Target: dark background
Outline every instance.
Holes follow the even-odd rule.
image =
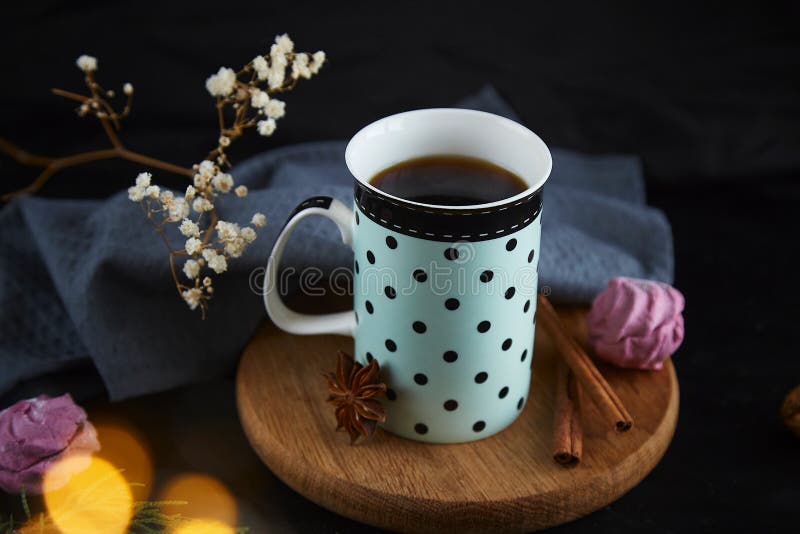
[[[204,79],[221,65],[239,66],[266,49],[276,33],[289,32],[301,50],[325,49],[330,60],[319,76],[286,96],[288,114],[268,143],[254,135],[238,143],[232,153],[239,160],[262,149],[296,142],[348,137],[371,120],[407,109],[448,105],[491,82],[547,144],[595,153],[622,152],[642,155],[650,203],[664,210],[674,227],[677,287],[686,295],[686,339],[675,359],[681,387],[681,414],[673,443],[660,465],[631,494],[590,516],[556,530],[567,532],[797,531],[796,509],[800,498],[800,443],[782,428],[777,412],[783,395],[800,380],[800,363],[796,333],[798,229],[794,216],[800,197],[800,68],[799,8],[797,3],[654,3],[490,2],[362,3],[113,3],[97,1],[79,6],[72,2],[29,2],[5,8],[0,35],[0,134],[34,152],[57,156],[104,145],[104,138],[94,122],[76,118],[72,104],[47,93],[51,86],[80,91],[82,82],[73,60],[83,52],[99,57],[101,82],[112,88],[131,80],[137,89],[133,115],[125,121],[122,138],[130,148],[185,165],[194,162],[216,144],[213,102],[204,89]],[[77,395],[94,413],[111,410],[138,425],[148,437],[161,471],[193,469],[212,472],[233,489],[246,511],[241,521],[258,531],[359,531],[368,529],[319,508],[290,491],[259,464],[243,438],[236,419],[231,380],[147,397],[107,408],[92,369],[79,369],[20,388],[0,399],[0,408],[24,396],[81,382]],[[41,194],[49,196],[102,197],[127,186],[137,168],[113,161],[59,174]],[[32,172],[0,157],[0,191],[15,189],[33,178]],[[192,453],[179,443],[187,433],[199,442]],[[13,502],[0,498],[0,512]]]

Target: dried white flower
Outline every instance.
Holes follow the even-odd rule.
[[[277,89],[283,85],[285,77],[285,70],[288,64],[284,49],[277,42],[280,36],[276,38],[276,44],[271,45],[270,56],[270,68],[268,76],[268,83],[270,88]]]
[[[273,118],[269,118],[265,120],[258,121],[257,125],[258,133],[263,136],[269,136],[273,134],[276,128],[276,123]]]
[[[197,254],[202,248],[202,242],[198,239],[193,237],[188,239],[185,243],[185,249],[188,254],[193,255]]]
[[[142,172],[137,175],[136,180],[136,186],[145,188],[151,184],[152,173],[146,172]]]
[[[243,235],[238,224],[224,221],[219,221],[215,228],[217,231],[219,241],[224,244],[225,253],[231,257],[236,258],[242,255],[247,245],[250,241]],[[252,231],[252,229],[247,230]]]
[[[206,261],[210,261],[212,258],[216,257],[218,253],[217,252],[216,250],[209,248],[205,248],[202,252],[203,259]]]
[[[285,67],[278,68],[274,68],[270,70],[269,79],[269,87],[273,89],[279,88],[283,85],[285,78]]]
[[[214,188],[221,192],[226,193],[230,191],[234,184],[233,178],[230,174],[224,173],[217,173],[212,180],[212,184]]]
[[[97,70],[98,65],[97,58],[85,54],[78,57],[76,61],[78,68],[85,72],[91,72]]]
[[[168,220],[171,222],[177,222],[183,219],[188,216],[189,212],[189,206],[187,202],[184,198],[180,197],[172,201],[168,208]]]
[[[264,214],[256,212],[253,216],[251,220],[251,224],[252,224],[256,227],[260,228],[266,225],[266,218]]]
[[[222,97],[230,95],[234,87],[236,79],[236,74],[234,70],[226,67],[220,67],[219,71],[215,74],[210,76],[206,81],[206,88],[211,95],[217,97]]]
[[[187,278],[192,279],[196,278],[199,274],[200,270],[200,265],[197,260],[190,259],[185,262],[183,267],[183,271]]]
[[[274,119],[279,119],[285,115],[285,102],[281,101],[277,99],[271,99],[267,104],[265,110],[268,117]]]
[[[297,54],[294,58],[292,65],[292,78],[296,79],[302,77],[307,79],[311,77],[311,72],[308,66],[309,62],[309,56],[306,54]]]
[[[212,279],[208,276],[206,276],[202,281],[204,287],[210,287],[212,284]]]
[[[179,227],[179,231],[186,237],[198,237],[200,234],[199,226],[194,222],[189,219],[183,219]]]
[[[280,66],[278,67],[274,66],[270,71],[268,84],[271,89],[275,89],[279,88],[283,85],[285,78],[285,66]]]
[[[221,274],[227,270],[227,263],[226,258],[222,255],[218,254],[216,250],[212,249],[205,249],[203,252],[203,257],[208,263],[208,267],[215,271],[217,274]]]
[[[160,195],[160,190],[159,186],[155,185],[151,185],[145,188],[144,195],[154,199],[159,199]]]
[[[208,267],[218,274],[224,273],[227,269],[227,261],[224,255],[216,255],[209,259],[208,260]]]
[[[197,167],[197,171],[193,179],[194,186],[198,189],[204,189],[215,175],[217,172],[218,168],[212,161],[204,160]]]
[[[141,201],[144,197],[145,191],[144,193],[145,189],[137,186],[132,186],[128,188],[128,196],[131,201],[136,202]]]
[[[266,80],[269,74],[269,67],[266,59],[260,55],[255,57],[252,61],[253,67],[256,72],[257,76],[260,81]]]
[[[294,44],[291,38],[286,33],[281,35],[277,35],[275,39],[275,47],[277,48],[277,52],[281,54],[287,54],[292,52],[294,48]]]
[[[216,166],[213,161],[207,160],[203,160],[198,166],[197,170],[199,174],[210,179],[218,171]]]
[[[192,204],[192,208],[195,212],[200,213],[210,211],[214,208],[213,204],[207,199],[202,197],[198,197],[194,199]]]
[[[259,109],[266,107],[270,101],[269,95],[265,92],[257,88],[252,90],[251,95],[251,103],[252,107]]]
[[[248,188],[244,185],[240,185],[235,188],[235,193],[239,198],[247,196],[248,192]]]
[[[148,189],[150,185],[151,174],[147,172],[143,172],[138,174],[135,181],[135,185],[128,188],[128,196],[131,201],[138,202],[142,200],[147,195],[151,195]]]
[[[130,96],[133,95],[134,91],[134,86],[130,83],[125,83],[123,86],[123,92],[126,96]]]
[[[232,240],[238,237],[240,229],[238,224],[219,220],[216,225],[215,228],[217,232],[219,240],[224,242]]]
[[[182,296],[190,308],[191,310],[195,310],[200,304],[202,297],[202,291],[198,288],[192,288],[182,292]]]
[[[249,227],[243,227],[240,232],[240,236],[248,243],[252,243],[256,239],[257,235],[253,229]]]
[[[230,146],[231,142],[230,138],[226,136],[220,136],[220,137],[218,141],[220,146],[225,147],[226,147]]]
[[[163,206],[168,209],[172,204],[174,200],[174,193],[170,190],[163,190],[160,195],[160,199]]]
[[[194,186],[192,185],[188,185],[185,194],[186,201],[190,201],[194,199],[196,195],[196,190]]]
[[[326,59],[326,55],[324,51],[318,51],[313,54],[312,63],[308,66],[312,74],[317,74],[324,63]]]

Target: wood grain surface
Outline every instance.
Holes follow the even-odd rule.
[[[331,407],[325,403],[327,392],[321,373],[334,368],[336,350],[352,350],[352,340],[337,336],[292,336],[267,323],[245,349],[237,375],[237,401],[241,421],[250,442],[267,466],[294,490],[320,505],[355,520],[392,530],[414,532],[445,532],[530,531],[566,522],[609,504],[636,485],[657,464],[671,440],[678,416],[678,384],[671,360],[658,373],[599,367],[635,419],[634,429],[619,435],[608,427],[589,402],[584,403],[584,455],[580,466],[566,469],[553,461],[551,446],[556,356],[548,333],[537,326],[530,399],[517,421],[501,433],[473,443],[450,445],[424,444],[400,438],[379,430],[372,442],[352,447],[345,432],[334,433],[335,421]],[[585,337],[583,308],[559,309],[562,319],[582,341]]]

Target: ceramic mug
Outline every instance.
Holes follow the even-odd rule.
[[[332,333],[355,337],[355,359],[364,364],[376,358],[388,390],[383,403],[388,414],[384,429],[406,438],[435,443],[465,442],[487,437],[512,424],[528,400],[533,346],[543,186],[551,171],[551,156],[544,142],[530,130],[511,120],[488,113],[458,109],[422,109],[386,117],[363,128],[349,141],[344,158],[356,181],[353,210],[331,197],[313,197],[298,205],[278,237],[268,260],[264,299],[268,315],[279,328],[297,334]],[[291,232],[300,220],[312,215],[323,215],[338,225],[343,241],[354,250],[354,310],[326,315],[305,315],[286,308],[276,288],[279,261]],[[450,206],[422,204],[387,194],[368,183],[377,173],[404,160],[431,155],[460,155],[484,159],[513,172],[527,184],[527,189],[511,198],[479,205]]]

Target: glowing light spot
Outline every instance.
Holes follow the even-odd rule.
[[[153,471],[153,466],[150,454],[142,439],[135,430],[125,423],[120,421],[100,421],[95,424],[102,449],[95,455],[122,469],[122,474],[129,483],[135,500],[140,501],[147,500],[152,489]]]
[[[192,520],[173,531],[173,534],[235,534],[234,528],[219,521],[213,520],[199,519],[201,520]]]
[[[158,495],[158,501],[183,501],[187,504],[162,506],[162,510],[166,515],[179,514],[184,517],[215,521],[222,524],[232,526],[236,524],[238,512],[236,502],[232,494],[224,484],[216,479],[207,475],[195,473],[190,473],[177,476],[169,481]]]
[[[51,519],[62,534],[124,534],[133,515],[133,497],[128,483],[115,466],[101,458],[81,456],[70,456],[56,463],[45,473],[43,485],[45,503]]]

